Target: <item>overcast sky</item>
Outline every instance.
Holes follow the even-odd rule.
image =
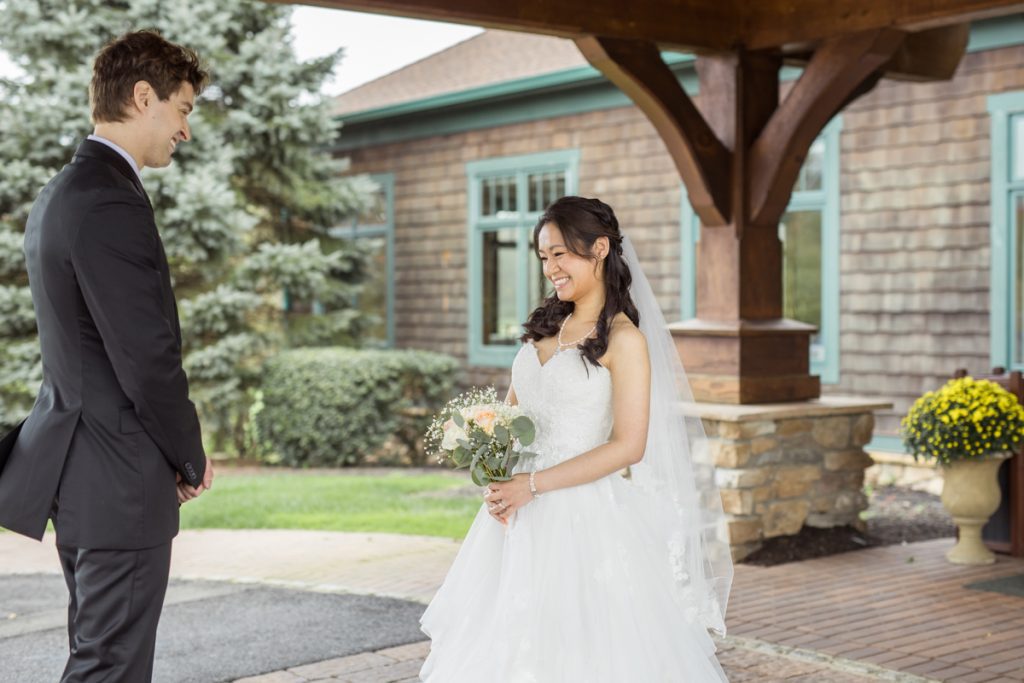
[[[325,92],[332,95],[343,92],[414,62],[479,33],[481,28],[305,6],[297,6],[293,14],[293,21],[296,51],[300,59],[307,59],[328,53],[339,47],[346,47],[346,54],[335,74],[334,80],[326,85]],[[9,59],[0,51],[0,75],[11,75],[15,71]]]

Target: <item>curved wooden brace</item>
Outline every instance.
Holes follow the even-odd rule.
[[[653,124],[664,142],[686,186],[693,208],[705,225],[722,225],[730,223],[730,173],[732,154],[715,134],[662,58],[655,43],[588,36],[574,41],[589,62],[631,98]]]
[[[825,125],[855,93],[864,93],[863,85],[877,80],[878,72],[893,56],[903,43],[906,33],[891,29],[883,29],[833,38],[826,41],[817,49],[803,73],[765,126],[752,146],[749,162],[751,196],[750,221],[754,226],[775,226],[785,209],[794,184],[810,146]]]

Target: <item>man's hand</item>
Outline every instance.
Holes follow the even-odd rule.
[[[208,457],[206,457],[206,467],[204,473],[203,482],[201,488],[204,489],[211,489],[214,478],[214,471],[212,463]]]
[[[177,490],[179,505],[183,504],[199,496],[206,490],[212,488],[214,473],[212,464],[207,456],[206,468],[204,474],[203,481],[198,487],[194,487],[184,482],[179,472],[176,474]]]

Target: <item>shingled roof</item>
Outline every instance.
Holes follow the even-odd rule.
[[[587,63],[571,40],[526,33],[497,30],[489,30],[435,54],[337,96],[333,108],[335,115],[366,111],[507,81],[560,71]]]

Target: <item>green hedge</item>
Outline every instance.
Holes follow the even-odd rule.
[[[418,453],[412,460],[418,464],[424,459],[416,438],[424,432],[432,414],[441,408],[452,394],[457,363],[452,357],[421,351],[366,350],[329,347],[288,350],[274,357],[265,364],[259,404],[252,417],[257,439],[284,464],[291,466],[343,466],[360,464],[367,455],[379,450],[391,436],[412,447]]]

